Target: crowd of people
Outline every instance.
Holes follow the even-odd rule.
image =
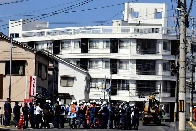
[[[55,105],[51,105],[48,100],[42,107],[39,103],[25,103],[23,107],[16,102],[13,110],[15,126],[17,126],[20,118],[21,112],[24,117],[25,128],[29,128],[29,122],[30,124],[30,128],[34,128],[38,129],[45,128],[50,128],[50,123],[52,123],[55,128],[64,128],[65,120],[67,120],[70,128],[83,128],[104,129],[108,129],[106,128],[115,129],[113,128],[122,129],[138,129],[139,123],[139,108],[135,105],[130,105],[129,102],[123,102],[119,104],[115,104],[104,101],[103,102],[97,101],[84,102],[77,103],[77,101],[73,101],[68,105],[64,105],[57,101]],[[5,126],[9,126],[10,124],[11,115],[12,111],[11,106],[8,99],[4,106],[5,114]]]

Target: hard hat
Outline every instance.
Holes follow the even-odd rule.
[[[104,100],[103,105],[106,105],[108,103],[105,101]]]
[[[132,107],[136,105],[134,104],[129,105]]]

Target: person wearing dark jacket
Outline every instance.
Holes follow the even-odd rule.
[[[30,120],[31,128],[35,128],[34,114],[34,107],[33,103],[29,103],[30,109],[29,107],[29,112]]]
[[[26,102],[23,108],[22,107],[23,117],[24,115],[25,128],[28,128],[29,114],[29,108],[27,103]]]
[[[10,99],[8,97],[7,100],[4,105],[4,109],[5,121],[5,126],[10,126],[11,115],[12,111]]]
[[[20,118],[20,112],[21,106],[18,105],[18,102],[15,102],[15,105],[13,109],[14,119],[15,126],[17,126]]]

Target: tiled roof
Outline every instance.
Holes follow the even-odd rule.
[[[46,55],[51,58],[56,60],[57,61],[71,66],[77,69],[86,73],[88,73],[88,71],[74,64],[68,62],[62,58],[49,52],[45,50],[40,50],[41,53]]]
[[[36,49],[24,44],[23,44],[20,42],[14,40],[12,41],[15,45],[16,44],[22,47],[23,48],[30,50],[28,51],[33,51],[34,53],[38,53],[38,52],[50,58],[54,59],[59,62],[66,64],[79,70],[85,73],[88,73],[88,71],[74,64],[68,62],[60,57],[57,56],[47,51],[42,49],[43,50],[36,50]],[[7,39],[5,40],[11,41],[11,38],[1,32],[0,33],[0,38]]]

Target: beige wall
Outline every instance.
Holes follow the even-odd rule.
[[[12,76],[12,84],[11,97],[12,101],[23,101],[25,97],[25,92],[28,99],[29,96],[29,81],[29,77],[34,75],[37,74],[35,70],[35,59],[37,64],[38,60],[47,65],[48,62],[47,59],[39,55],[36,55],[32,52],[27,49],[24,49],[14,44],[14,47],[12,52],[13,56],[12,60],[26,60],[25,72],[25,76]],[[0,74],[5,74],[5,61],[9,61],[10,59],[10,44],[6,41],[2,39],[0,39]],[[4,101],[8,98],[9,90],[9,83],[10,77],[9,75],[5,75],[3,81],[3,100],[0,100],[0,107],[3,107]],[[48,79],[42,80],[38,78],[37,79],[37,86],[41,86],[47,88],[48,86]],[[12,103],[12,107],[14,104],[15,103]],[[3,112],[1,111],[0,111],[1,114]],[[36,60],[35,58],[36,56]]]

